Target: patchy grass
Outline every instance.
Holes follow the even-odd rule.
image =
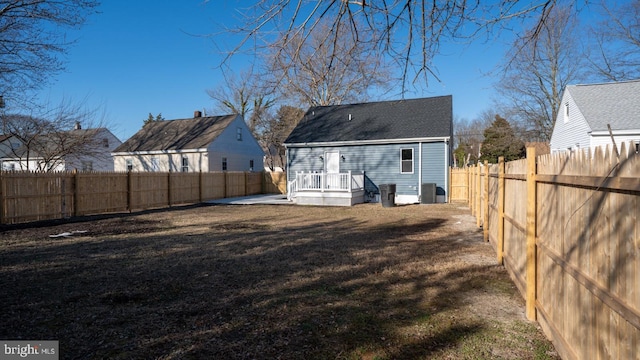
[[[0,233],[0,303],[4,305],[0,317],[0,339],[59,339],[62,358],[253,359],[557,359],[557,355],[535,324],[525,320],[521,298],[502,267],[495,265],[493,250],[482,238],[467,210],[454,205],[405,206],[386,209],[371,203],[348,208],[276,206],[204,206],[99,218],[56,225],[7,229]],[[88,231],[71,237],[51,239],[49,235],[76,230]]]

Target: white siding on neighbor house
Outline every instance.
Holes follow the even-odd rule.
[[[249,129],[241,116],[237,116],[226,128],[212,143],[208,148],[209,154],[209,171],[222,171],[222,159],[227,158],[227,171],[262,171],[263,165],[264,152],[259,144],[251,134]],[[237,140],[238,128],[242,130],[242,140]],[[250,170],[250,164],[253,160],[253,168]]]
[[[569,92],[565,91],[560,105],[550,141],[550,148],[552,153],[554,152],[572,150],[587,148],[590,146],[590,138],[589,134],[591,130],[583,115],[576,105]],[[567,122],[565,116],[565,104],[569,103],[569,116]]]
[[[620,134],[620,132],[613,131],[614,139],[619,150],[621,148],[623,141],[628,147],[631,140],[634,144],[640,142],[640,129],[636,131],[625,131],[624,134]],[[591,141],[591,147],[604,146],[608,145],[612,145],[611,135],[607,134],[592,134]]]
[[[197,172],[201,171],[208,172],[208,155],[204,152],[187,151],[181,152],[149,154],[143,154],[121,155],[114,156],[114,165],[115,171],[127,171],[127,160],[130,160],[133,166],[132,171],[139,172],[150,172],[154,171],[154,161],[153,159],[157,159],[158,169],[155,171],[164,172],[182,172],[182,158],[187,156],[189,168],[187,172]]]
[[[93,171],[114,171],[115,167],[113,158],[111,152],[120,145],[122,142],[109,131],[101,131],[99,135],[96,136],[94,154],[90,155],[83,155],[70,157],[66,158],[65,166],[66,170],[83,170],[83,162],[90,162]]]

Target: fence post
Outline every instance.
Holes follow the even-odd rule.
[[[75,217],[80,216],[79,205],[79,190],[78,192],[79,174],[76,168],[73,171],[73,192],[72,190],[73,198],[73,216]]]
[[[476,181],[475,186],[476,186],[475,193],[476,198],[475,202],[476,212],[476,223],[477,227],[481,226],[481,191],[481,173],[480,162],[478,162],[477,167]]]
[[[249,189],[248,180],[249,178],[248,173],[246,170],[244,173],[244,185],[245,183],[244,190],[244,196],[248,196],[249,194]]]
[[[5,201],[4,182],[5,182],[3,174],[3,171],[0,167],[0,224],[4,224],[5,220]]]
[[[472,167],[468,167],[467,172],[467,193],[468,203],[472,213],[473,215],[473,203],[472,180],[473,172]]]
[[[200,168],[199,175],[199,202],[202,203],[203,201],[203,173],[201,169]]]
[[[168,191],[168,207],[171,207],[172,205],[171,196],[172,198],[172,193],[171,189],[172,181],[171,182],[172,172],[170,171],[169,170],[167,180],[168,188],[167,193]]]
[[[223,176],[224,180],[223,185],[224,183],[224,198],[226,198],[228,197],[227,182],[228,184],[227,177],[228,173],[225,171],[224,173],[223,171]]]
[[[132,212],[133,204],[133,190],[132,177],[132,173],[131,171],[127,171],[127,207],[130,214]]]
[[[536,153],[534,147],[529,147],[526,152],[527,158],[527,200],[526,223],[526,314],[528,319],[532,321],[536,321],[536,272],[537,270],[536,257],[536,175],[537,171],[536,166]]]
[[[504,238],[504,212],[505,190],[505,166],[504,157],[499,157],[498,164],[498,222],[497,226],[498,226],[497,232],[498,236],[497,243],[497,259],[499,264],[503,266]]]
[[[468,195],[469,199],[469,204],[471,211],[472,216],[476,215],[475,214],[475,208],[474,201],[475,203],[474,181],[473,181],[475,178],[474,167],[470,167],[468,176],[469,178],[469,185],[468,189],[469,193]]]
[[[485,167],[485,183],[484,196],[485,200],[484,204],[483,229],[483,234],[485,242],[489,242],[489,183],[489,164],[487,159],[484,163]]]

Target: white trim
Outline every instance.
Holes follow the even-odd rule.
[[[422,168],[422,156],[423,152],[422,149],[422,142],[418,142],[419,150],[418,158],[419,156],[418,171],[419,171],[418,178],[418,198],[420,201],[422,194],[421,190],[422,188],[422,177],[423,173]]]
[[[328,146],[336,146],[359,145],[391,144],[417,143],[418,142],[437,142],[450,140],[450,137],[429,137],[425,138],[417,138],[395,139],[364,140],[348,141],[322,142],[294,143],[284,143],[285,148],[298,147]]]
[[[402,195],[396,194],[394,199],[396,204],[414,204],[419,203],[419,199],[417,195],[411,195],[405,194],[407,195]]]
[[[624,130],[618,130],[612,129],[613,136],[618,135],[635,135],[640,134],[640,129]],[[594,131],[589,133],[593,136],[608,136],[610,135],[607,129],[602,131]]]
[[[445,184],[444,183],[445,191],[444,202],[448,203],[449,191],[449,180],[450,182],[449,175],[449,145],[448,141],[444,141],[445,151],[445,157],[444,168],[445,168],[444,172]],[[436,202],[438,202],[437,199],[438,195],[436,195]],[[437,187],[436,189],[436,194],[437,192]]]
[[[400,148],[400,170],[400,174],[414,174],[415,172],[415,152],[413,147],[407,147],[403,148]],[[406,160],[403,160],[402,154],[404,150],[411,150],[411,171],[409,172],[404,172],[403,169],[403,162]]]

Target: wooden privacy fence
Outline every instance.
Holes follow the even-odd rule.
[[[527,149],[527,159],[473,167],[451,174],[466,179],[468,202],[486,238],[496,249],[498,262],[504,265],[526,301],[526,314],[529,319],[537,320],[564,359],[640,359],[640,157],[633,146],[628,147],[624,144],[619,155],[607,148],[589,151],[536,156],[533,148]]]
[[[67,217],[168,207],[175,205],[188,204],[223,198],[266,193],[283,193],[280,189],[286,189],[286,175],[282,173],[232,172],[171,173],[145,172],[116,173],[110,172],[70,172],[52,173],[0,172],[0,224],[10,224],[41,220],[67,218]]]

